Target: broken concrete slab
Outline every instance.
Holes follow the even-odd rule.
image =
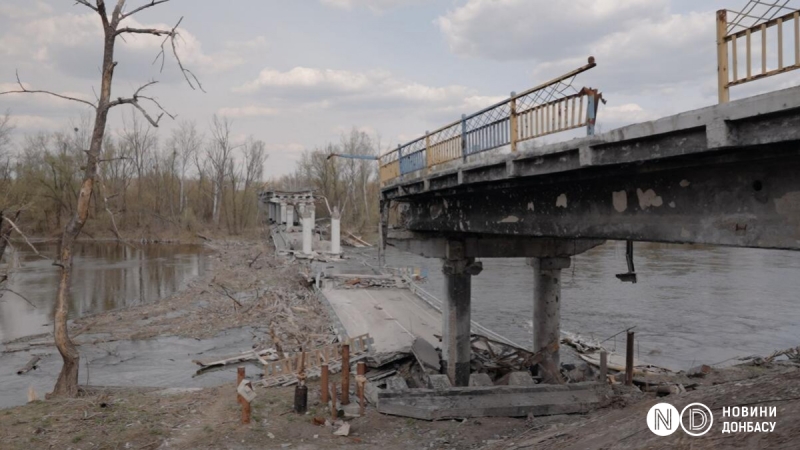
[[[374,405],[378,405],[378,393],[380,392],[380,388],[378,388],[377,383],[371,382],[367,382],[365,385],[365,398],[368,403]]]
[[[536,385],[536,383],[528,372],[513,372],[509,374],[508,383],[509,386],[529,386]]]
[[[404,391],[408,390],[408,386],[406,380],[399,376],[396,375],[386,379],[387,390],[392,391]]]
[[[585,413],[599,407],[601,397],[597,392],[605,387],[597,383],[578,383],[565,385],[502,386],[484,387],[457,387],[444,390],[418,389],[399,391],[387,390],[379,393],[378,411],[382,413],[425,420],[439,420],[482,417],[527,417],[530,413],[534,416]]]
[[[452,385],[447,375],[441,374],[429,375],[427,384],[429,389],[439,390],[448,389],[452,387]]]
[[[469,385],[473,387],[482,386],[493,386],[493,383],[489,375],[485,373],[475,373],[470,375],[470,381]]]
[[[412,352],[422,368],[426,373],[435,374],[440,373],[440,367],[441,367],[439,354],[431,343],[424,339],[417,336],[412,346]]]

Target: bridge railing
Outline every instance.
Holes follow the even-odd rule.
[[[717,11],[717,42],[719,103],[727,103],[730,99],[730,87],[750,82],[795,70],[800,68],[800,10],[786,7],[788,1],[781,4],[771,4],[758,1],[752,1],[740,12],[724,10]],[[793,49],[793,55],[787,53],[787,49]]]
[[[449,124],[388,152],[380,157],[380,175],[382,184],[400,176],[429,167],[508,145],[515,151],[519,142],[586,126],[588,134],[593,134],[598,103],[603,97],[597,90],[585,88],[578,91],[572,87],[572,81],[579,74],[596,66],[592,57],[588,64],[551,81],[518,94],[512,93],[509,98],[469,115],[463,115],[461,120]]]

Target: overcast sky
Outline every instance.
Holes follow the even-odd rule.
[[[715,9],[742,9],[747,0],[259,0],[173,0],[129,19],[131,25],[158,25],[171,28],[183,15],[179,52],[185,64],[198,75],[207,93],[190,89],[169,57],[163,73],[152,63],[161,42],[158,38],[130,36],[118,45],[114,96],[126,96],[149,79],[161,80],[150,92],[182,120],[194,120],[204,130],[214,113],[231,117],[238,140],[250,134],[266,142],[270,153],[266,175],[288,173],[302,150],[338,140],[338,135],[354,126],[380,136],[384,148],[408,140],[504,97],[584,64],[589,54],[597,57],[598,67],[578,78],[577,85],[601,88],[608,102],[599,113],[602,131],[716,103]],[[48,89],[92,100],[98,87],[102,45],[99,19],[93,11],[70,0],[0,0],[0,91],[13,87],[15,69],[30,88]],[[20,135],[36,131],[61,129],[90,108],[48,97],[1,96],[0,111],[11,109]],[[733,99],[799,83],[797,72],[732,89]],[[109,132],[120,130],[123,114],[130,116],[133,110],[121,107],[114,112]],[[165,139],[174,123],[163,121],[161,135]],[[147,0],[129,0],[129,10]]]

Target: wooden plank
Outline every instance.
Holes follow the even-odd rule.
[[[800,66],[800,11],[794,13],[793,20],[794,20],[795,42],[795,64]]]
[[[26,365],[17,371],[17,375],[21,375],[29,372],[36,369],[39,361],[40,361],[41,357],[37,355],[34,355],[28,362]]]
[[[729,72],[728,49],[726,38],[727,30],[727,11],[723,10],[717,12],[717,21],[716,25],[717,39],[718,78],[718,95],[719,103],[727,103],[729,100]]]
[[[732,39],[732,54],[733,60],[732,64],[733,72],[732,71],[733,77],[733,81],[738,80],[738,58],[737,39]]]
[[[767,69],[767,29],[766,24],[762,24],[761,28],[762,36],[762,75],[767,73]]]
[[[746,36],[746,56],[747,78],[748,80],[752,78],[752,39],[751,30],[748,29]]]
[[[783,60],[783,19],[778,19],[777,29],[778,31],[778,68],[779,70],[783,69],[784,65]]]

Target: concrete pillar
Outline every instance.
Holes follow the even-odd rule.
[[[559,345],[560,337],[561,275],[561,270],[570,267],[571,258],[528,258],[528,264],[532,266],[534,276],[533,305],[534,351],[538,352],[553,344]],[[557,346],[555,351],[540,364],[540,374],[545,383],[557,380],[559,376],[560,360]]]
[[[337,207],[335,207],[331,215],[331,243],[330,252],[335,255],[341,254],[341,215]]]
[[[290,204],[288,204],[286,210],[286,222],[287,228],[290,228],[294,226],[294,205]]]
[[[472,258],[464,258],[464,248],[462,242],[448,242],[447,256],[444,260],[443,266],[445,293],[442,311],[442,345],[443,351],[444,369],[453,386],[469,386],[471,349],[470,343],[471,325],[471,276],[479,274],[483,267]]]
[[[280,217],[279,224],[286,224],[287,222],[287,205],[284,203],[280,203]]]
[[[306,211],[301,215],[302,229],[302,248],[303,254],[307,255],[311,255],[313,251],[312,245],[313,229],[313,225],[311,221],[311,217],[310,212]]]

